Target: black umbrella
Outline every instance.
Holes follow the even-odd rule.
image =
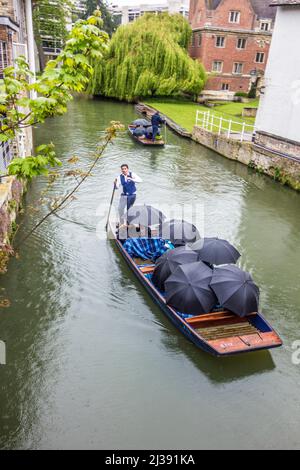
[[[174,272],[179,265],[190,263],[198,261],[198,254],[187,247],[178,247],[168,251],[158,258],[156,262],[156,266],[153,273],[152,280],[155,285],[161,290],[164,291],[164,283],[167,278]]]
[[[202,261],[178,266],[174,273],[165,281],[166,299],[167,303],[172,306],[177,310],[183,313],[192,314],[200,314],[209,313],[217,303],[217,299],[214,293],[210,287],[210,283],[212,278],[212,269],[210,268],[204,263]]]
[[[129,223],[149,227],[153,225],[157,225],[162,223],[166,218],[166,217],[162,212],[155,208],[149,205],[137,205],[130,208],[127,213],[127,219]]]
[[[147,121],[149,120],[143,119],[138,119],[134,121],[133,120],[132,124],[138,126],[142,126],[146,127],[151,126],[151,122]]]
[[[199,254],[199,260],[215,265],[227,264],[236,263],[241,254],[227,241],[222,239],[216,238],[203,238],[205,239],[196,242],[190,247]]]
[[[176,246],[182,246],[188,243],[194,243],[201,238],[199,233],[196,227],[192,224],[183,220],[178,219],[174,219],[165,222],[161,228],[160,233],[163,238],[168,239]]]
[[[230,265],[222,267],[217,267],[214,269],[211,283],[211,287],[217,296],[219,302],[223,307],[227,308],[241,317],[243,317],[251,313],[258,311],[259,299],[259,289],[248,272],[243,271],[234,265]]]

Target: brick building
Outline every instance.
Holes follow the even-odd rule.
[[[232,94],[232,92],[248,92],[251,88],[252,83],[258,87],[265,70],[271,41],[276,9],[269,7],[270,0],[190,0],[190,8],[189,19],[193,32],[193,36],[190,51],[191,56],[200,60],[204,65],[209,75],[206,89],[215,91],[215,94]]]
[[[31,71],[35,72],[35,59],[34,42],[32,22],[32,9],[31,0],[0,0],[0,79],[3,78],[3,71],[7,66],[12,65],[14,60],[20,55],[24,55],[27,59],[30,65]],[[14,154],[21,156],[31,154],[32,144],[32,134],[31,129],[27,129],[21,132],[17,141],[13,143],[9,142],[0,144],[0,173],[4,172]]]

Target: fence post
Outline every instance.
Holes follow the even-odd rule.
[[[245,128],[246,123],[244,121],[243,123],[241,137],[241,142],[244,140]]]
[[[214,115],[212,115],[211,124],[211,132],[213,132],[214,122]]]
[[[210,111],[208,111],[207,120],[207,125],[206,130],[208,131],[210,119]]]
[[[227,137],[230,138],[231,131],[232,125],[232,120],[229,121],[228,132]]]
[[[220,119],[219,128],[218,135],[220,135],[222,130],[222,125],[223,117],[222,116],[218,119]]]

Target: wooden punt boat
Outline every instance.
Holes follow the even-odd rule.
[[[150,139],[148,139],[144,136],[135,136],[133,132],[135,128],[135,126],[129,125],[128,128],[129,133],[133,139],[134,140],[139,143],[146,146],[162,147],[166,144],[165,143],[163,139],[159,140],[155,140],[154,142]]]
[[[280,347],[282,343],[281,339],[264,317],[259,313],[254,313],[242,318],[227,310],[220,309],[207,314],[199,315],[188,318],[184,318],[182,314],[167,304],[163,293],[158,290],[151,281],[151,274],[154,269],[154,265],[151,260],[145,262],[141,259],[133,258],[127,253],[122,244],[117,238],[116,233],[116,226],[110,222],[108,226],[109,236],[127,263],[138,279],[146,289],[152,298],[176,327],[191,341],[198,347],[207,352],[215,356],[229,356],[249,352]]]

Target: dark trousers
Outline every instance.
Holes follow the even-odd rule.
[[[123,224],[126,222],[125,211],[125,210],[128,211],[134,204],[136,200],[136,194],[135,194],[128,196],[122,194],[120,198],[119,207],[119,213],[120,223]]]
[[[160,134],[159,133],[159,127],[157,126],[152,126],[153,131],[153,135],[152,140],[155,141],[156,135]]]

